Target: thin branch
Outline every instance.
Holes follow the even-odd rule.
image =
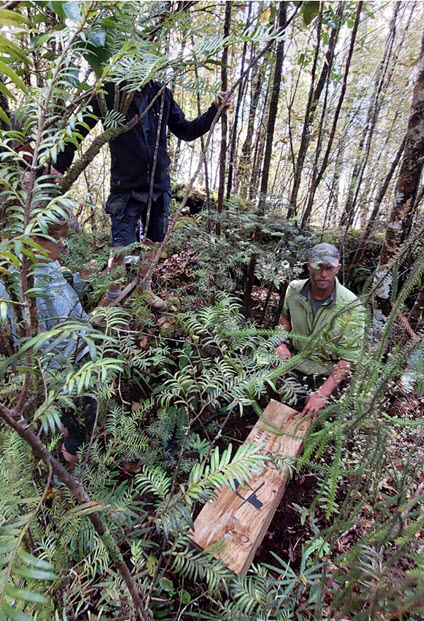
[[[90,502],[90,498],[81,485],[52,455],[30,427],[23,416],[23,410],[19,411],[15,407],[13,411],[0,404],[0,418],[18,433],[31,447],[35,455],[43,461],[46,465],[71,492],[79,504],[85,504]],[[132,577],[129,569],[119,549],[110,532],[97,512],[92,512],[88,516],[95,530],[100,537],[126,584],[133,600],[138,621],[150,621],[138,592],[138,588]]]

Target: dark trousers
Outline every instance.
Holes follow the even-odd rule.
[[[70,454],[75,455],[80,447],[89,439],[93,430],[96,415],[97,403],[93,397],[85,395],[78,398],[76,404],[76,409],[68,410],[62,413],[61,419],[63,424],[66,428],[68,433],[64,441],[65,448]]]

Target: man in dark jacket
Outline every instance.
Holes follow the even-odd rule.
[[[171,189],[168,169],[170,161],[167,149],[167,128],[181,140],[190,141],[204,135],[210,128],[220,103],[213,103],[205,113],[191,121],[186,120],[184,113],[175,101],[170,90],[157,82],[151,81],[140,91],[136,92],[125,114],[125,123],[130,123],[137,115],[142,118],[131,128],[109,142],[111,157],[111,192],[106,204],[106,212],[111,216],[112,230],[112,248],[122,248],[137,241],[138,226],[140,222],[140,236],[150,249],[141,270],[140,276],[144,277],[155,254],[154,244],[163,241],[167,231]],[[64,151],[58,155],[55,168],[61,174],[71,165],[76,146],[69,142]],[[106,84],[104,97],[106,110],[113,110],[115,101],[115,84]],[[118,267],[117,280],[124,274],[124,257],[121,252],[110,257],[109,268]],[[150,294],[149,303],[156,310],[166,309],[166,303],[151,292],[151,282],[147,282],[144,287]],[[121,294],[120,284],[113,283],[106,294],[105,303],[111,302]],[[84,119],[88,126],[79,131],[84,137],[97,122],[97,118],[88,117]],[[104,119],[99,102],[96,98],[91,103],[95,117]],[[119,92],[120,107],[127,94],[122,88]]]

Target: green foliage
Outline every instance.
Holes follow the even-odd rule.
[[[30,619],[26,613],[34,613],[38,610],[39,618],[48,619],[42,613],[52,609],[52,599],[45,594],[51,583],[59,578],[52,563],[42,559],[39,552],[28,553],[33,536],[42,535],[36,524],[36,516],[43,500],[43,495],[39,496],[31,475],[31,468],[28,450],[22,440],[2,431],[2,454],[0,458],[0,468],[2,483],[2,491],[0,509],[2,520],[0,528],[0,609],[3,615],[13,619]]]
[[[127,80],[128,97],[149,79],[162,79],[204,95],[216,94],[220,83],[190,74],[194,66],[213,68],[225,44],[263,44],[275,38],[267,24],[253,24],[228,40],[202,32],[202,21],[188,29],[183,17],[163,12],[163,3],[21,2],[14,12],[0,10],[1,94],[10,99],[14,114],[2,107],[1,161],[3,236],[0,246],[0,270],[11,299],[0,300],[0,319],[7,328],[11,312],[16,318],[16,353],[1,356],[0,406],[12,412],[24,389],[26,398],[19,413],[53,456],[60,459],[60,417],[66,408],[80,415],[79,398],[86,393],[97,397],[97,427],[81,451],[74,475],[90,499],[78,505],[68,487],[53,477],[44,463],[31,454],[26,443],[3,420],[0,432],[0,603],[2,614],[11,619],[120,618],[134,617],[134,606],[116,565],[120,558],[107,544],[114,540],[130,564],[141,597],[149,602],[155,618],[242,619],[317,619],[348,615],[354,620],[422,613],[424,561],[420,537],[423,527],[422,488],[414,486],[422,471],[422,423],[385,414],[388,389],[418,347],[413,342],[393,347],[385,356],[396,316],[422,279],[423,257],[416,255],[406,279],[401,269],[402,255],[395,258],[396,284],[393,309],[382,342],[359,354],[355,375],[340,401],[329,403],[313,423],[298,463],[278,455],[273,458],[276,467],[316,474],[318,483],[312,507],[300,507],[305,528],[313,530],[296,565],[276,556],[275,564],[253,566],[246,577],[237,577],[209,553],[191,549],[188,537],[195,510],[222,486],[244,485],[268,459],[258,445],[242,445],[234,452],[220,420],[209,421],[219,409],[229,421],[253,412],[262,417],[262,405],[278,391],[293,403],[301,387],[286,373],[304,358],[341,357],[343,343],[334,343],[329,329],[313,339],[302,339],[303,353],[287,362],[275,361],[276,331],[260,329],[241,315],[239,301],[252,251],[258,255],[256,282],[277,288],[300,276],[307,249],[314,239],[300,231],[295,222],[281,221],[281,205],[268,196],[266,217],[259,217],[233,196],[220,216],[202,214],[181,223],[168,250],[189,247],[198,256],[190,276],[172,274],[168,281],[184,299],[176,336],[162,339],[141,295],[135,298],[132,309],[96,309],[100,329],[71,320],[40,334],[30,308],[39,293],[32,280],[45,254],[35,238],[46,238],[49,224],[59,221],[65,206],[78,211],[71,195],[62,196],[47,168],[68,141],[77,145],[90,108],[76,105],[85,97],[100,93],[104,80]],[[68,267],[77,272],[95,258],[98,263],[89,280],[93,304],[108,285],[108,277],[100,274],[108,257],[102,226],[72,238]],[[53,350],[67,338],[79,338],[89,352],[78,369],[68,360],[57,373],[47,367]],[[197,35],[190,53],[167,57],[168,27],[173,20],[183,41]],[[125,108],[108,112],[104,127],[115,132],[123,131]],[[305,25],[311,24],[320,9],[318,2],[303,2],[300,11]],[[397,451],[399,436],[413,432],[417,443],[407,452]],[[358,290],[374,268],[378,243],[355,286]],[[88,518],[99,512],[108,530],[101,538]],[[79,207],[84,215],[92,208],[96,226],[100,218],[95,198]],[[98,80],[94,85],[78,70],[89,62]],[[357,539],[346,552],[339,540],[357,529]],[[338,327],[360,323],[353,314],[337,317]],[[27,162],[19,149],[29,142],[35,147]],[[360,522],[368,505],[373,512],[369,526]],[[407,568],[399,581],[395,574],[400,558]],[[324,23],[331,26],[332,10],[323,6]],[[29,79],[36,58],[38,82]],[[140,337],[148,334],[149,344],[140,349]],[[358,240],[348,236],[348,251]],[[214,234],[218,222],[226,235]],[[23,14],[30,7],[32,20]]]
[[[240,208],[240,204],[235,197],[227,202],[225,211],[221,214],[205,214],[204,211],[193,219],[185,218],[177,224],[168,252],[176,251],[187,244],[196,258],[194,265],[190,265],[190,276],[177,291],[183,296],[188,308],[199,300],[213,305],[220,291],[232,292],[242,288],[252,252],[258,255],[255,275],[264,286],[272,283],[275,288],[301,275],[311,241],[309,235],[300,231],[296,223],[281,219],[277,208],[268,210],[266,216],[259,216],[254,212]],[[227,235],[218,237],[214,231],[218,222]],[[178,287],[178,273],[171,282],[172,286]],[[181,194],[181,188],[176,188],[176,199]],[[258,231],[261,231],[261,241],[257,240]]]

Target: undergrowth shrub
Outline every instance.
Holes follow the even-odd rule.
[[[155,618],[170,618],[181,607],[188,618],[217,619],[302,619],[349,615],[356,619],[369,618],[370,610],[419,610],[422,574],[422,553],[418,537],[424,524],[421,509],[422,491],[413,488],[423,465],[422,456],[411,450],[403,455],[400,463],[393,463],[393,428],[410,426],[422,434],[421,421],[402,421],[381,413],[389,381],[412,349],[405,347],[383,364],[379,347],[364,353],[344,397],[320,413],[305,443],[306,450],[296,465],[280,457],[276,465],[315,473],[320,483],[314,504],[305,512],[325,511],[326,521],[315,522],[314,536],[304,545],[300,567],[274,554],[275,563],[253,566],[246,577],[235,577],[226,567],[205,553],[191,549],[188,536],[196,503],[207,501],[218,484],[246,481],[251,476],[249,468],[263,464],[265,458],[255,446],[242,446],[236,452],[222,440],[222,422],[206,423],[212,413],[222,409],[234,417],[253,407],[258,414],[269,390],[274,391],[292,362],[275,362],[276,334],[245,321],[234,299],[222,295],[215,305],[182,315],[179,320],[184,334],[177,342],[156,337],[144,350],[138,347],[139,332],[128,327],[129,312],[118,309],[102,309],[106,340],[95,341],[96,365],[86,368],[84,385],[96,390],[100,405],[100,423],[92,442],[82,450],[75,474],[92,500],[77,507],[67,487],[51,479],[43,464],[35,460],[11,429],[3,426],[0,463],[2,508],[3,584],[14,586],[2,592],[6,612],[15,593],[17,610],[46,619],[64,610],[65,618],[73,618],[92,608],[92,618],[115,618],[131,612],[132,605],[121,578],[113,571],[109,552],[86,518],[94,510],[101,512],[113,536],[132,565],[142,597],[148,598]],[[52,403],[43,409],[45,424],[35,421],[53,453],[58,451],[60,441]],[[60,401],[64,385],[78,389],[75,371],[69,368],[60,385],[55,385],[55,402]],[[359,532],[356,543],[340,554],[339,538],[352,529]],[[15,558],[18,551],[28,567],[25,585],[16,576]],[[404,595],[396,591],[400,558],[410,566],[402,579]],[[128,389],[135,371],[148,380],[132,393]],[[360,529],[364,511],[372,512],[372,524]],[[52,582],[47,601],[36,596],[46,590],[48,580]],[[207,437],[195,426],[202,419],[208,428]],[[391,493],[381,495],[388,476],[391,480]],[[135,464],[132,478],[125,474],[127,462]],[[202,602],[201,614],[196,603],[199,597]],[[33,599],[24,601],[26,590]],[[20,463],[19,474],[12,464]]]
[[[176,288],[177,294],[183,296],[186,308],[201,301],[202,304],[213,303],[221,292],[233,293],[239,296],[243,293],[247,268],[253,252],[258,255],[255,277],[257,285],[268,287],[271,283],[277,291],[280,285],[300,276],[307,256],[307,250],[312,244],[309,234],[299,230],[295,221],[282,220],[271,212],[259,217],[255,212],[240,210],[237,200],[228,200],[223,214],[211,214],[201,213],[192,218],[185,217],[176,227],[167,250],[167,256],[187,248],[193,253],[193,258],[185,272],[174,274],[171,269],[163,277],[170,287]],[[219,222],[223,233],[220,237],[216,236],[216,226]]]
[[[65,142],[77,138],[79,119],[63,103],[78,86],[74,63],[82,61],[85,47],[64,27],[60,58],[51,66],[43,86],[19,93],[22,128],[2,131],[2,220],[7,224],[0,248],[0,271],[12,297],[0,300],[0,316],[11,352],[5,350],[0,357],[0,519],[0,608],[2,617],[13,619],[132,619],[137,612],[119,567],[125,563],[149,612],[155,618],[302,620],[332,618],[371,619],[413,617],[423,612],[422,420],[397,418],[386,411],[393,383],[423,340],[398,345],[385,355],[391,328],[409,293],[417,286],[424,267],[419,257],[393,302],[393,311],[381,343],[364,351],[343,398],[326,406],[310,429],[303,456],[295,463],[277,454],[274,465],[316,475],[319,489],[311,507],[300,507],[303,519],[314,525],[298,565],[276,555],[273,564],[253,565],[246,577],[237,577],[210,554],[190,548],[189,535],[194,512],[216,492],[217,486],[243,484],[266,459],[257,445],[242,445],[236,450],[222,432],[230,416],[242,426],[248,413],[260,416],[268,398],[278,392],[283,400],[295,399],[298,388],[286,375],[304,356],[319,356],[330,335],[303,340],[304,352],[288,361],[275,360],[276,331],[260,329],[243,318],[237,301],[252,252],[258,254],[257,283],[278,286],[300,275],[310,240],[291,222],[280,222],[271,211],[262,219],[230,202],[220,217],[200,215],[175,231],[170,251],[189,245],[197,256],[189,283],[177,282],[177,290],[188,294],[178,320],[180,337],[160,338],[141,298],[134,300],[139,310],[97,309],[101,329],[74,320],[38,335],[32,307],[37,296],[32,279],[43,254],[33,239],[47,232],[49,222],[57,220],[60,203],[76,208],[68,195],[62,196],[45,169]],[[97,396],[97,430],[79,453],[79,463],[67,485],[52,474],[53,457],[60,459],[61,412],[87,393]],[[128,65],[127,33],[122,30],[112,38],[116,74],[139,84],[155,75],[152,66],[169,67],[168,58],[146,47],[148,35]],[[98,264],[91,281],[94,298],[107,287],[107,278],[98,277],[109,253],[95,235],[76,237],[68,266],[74,270],[97,258]],[[78,369],[67,360],[60,372],[48,372],[46,343],[59,344],[66,337],[80,338],[88,348],[88,357]],[[44,460],[32,454],[22,436],[29,430],[48,452]],[[29,140],[37,143],[29,173],[17,148]],[[399,446],[395,431],[409,429],[414,440]],[[100,535],[89,519],[95,513],[103,519],[107,531]],[[105,2],[92,18],[94,34],[103,23]],[[13,269],[20,280],[22,300],[8,279]],[[85,497],[78,505],[71,490],[81,484]],[[17,341],[10,343],[10,320],[16,317]],[[55,29],[45,37],[28,38],[36,47],[55,35]],[[66,3],[72,14],[87,3]],[[219,239],[212,231],[219,220],[223,233]],[[123,25],[125,16],[128,3],[119,3]],[[119,117],[110,117],[111,126],[119,125]],[[355,538],[345,545],[346,532]],[[125,21],[130,33],[133,21]],[[140,338],[149,340],[142,348]]]

